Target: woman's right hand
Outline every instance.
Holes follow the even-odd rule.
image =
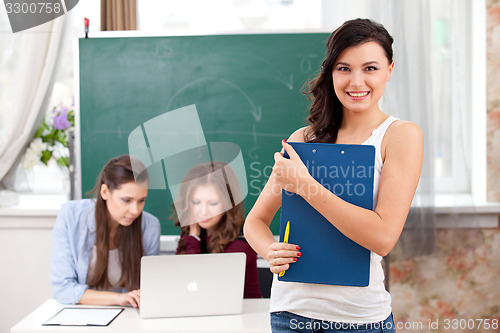
[[[131,305],[135,308],[141,307],[140,306],[140,290],[135,290],[125,293],[120,293],[118,296],[118,305],[122,306]]]
[[[270,265],[270,269],[272,273],[279,274],[280,272],[288,270],[290,264],[296,262],[302,255],[300,251],[300,247],[294,244],[279,242],[275,242],[269,245],[269,250],[266,258]]]

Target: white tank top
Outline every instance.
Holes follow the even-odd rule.
[[[282,282],[277,279],[277,275],[274,276],[271,292],[270,312],[287,311],[302,316],[320,320],[340,322],[359,323],[371,323],[385,320],[391,314],[391,298],[384,285],[384,274],[381,264],[382,257],[371,251],[369,286],[365,287],[338,286],[289,282]],[[374,207],[376,207],[380,176],[383,164],[381,153],[381,144],[387,129],[397,118],[390,116],[381,124],[362,145],[374,145],[376,150],[374,180]]]

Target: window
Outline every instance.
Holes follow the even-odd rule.
[[[90,16],[95,23],[99,24],[99,17],[100,3],[95,1],[84,1],[63,17],[68,21],[66,39],[61,48],[62,52],[56,78],[50,100],[47,107],[47,112],[60,103],[67,105],[71,104],[74,93],[73,84],[73,37],[83,33],[83,18],[86,13],[97,13],[97,18]],[[13,105],[11,96],[15,95],[12,91],[16,77],[17,68],[24,65],[16,62],[17,56],[21,50],[21,35],[31,33],[29,29],[15,34],[12,33],[9,20],[4,6],[0,6],[0,50],[4,51],[0,55],[0,84],[2,88],[0,92],[0,140],[5,132],[5,127],[13,113],[11,112]],[[48,167],[40,163],[34,167],[33,172],[26,172],[21,165],[17,169],[14,189],[21,192],[26,191],[43,194],[60,193],[64,191],[65,182],[61,180],[62,175],[54,160],[50,161]]]
[[[353,0],[348,2],[324,0],[324,13],[342,12],[342,18],[332,18],[325,14],[325,20],[333,28],[350,18],[368,17],[383,23],[395,39],[394,45],[396,66],[394,71],[409,70],[403,75],[411,75],[412,80],[418,80],[422,82],[410,82],[419,89],[410,93],[425,96],[425,90],[430,88],[428,109],[423,110],[410,103],[406,105],[411,110],[400,117],[417,122],[423,128],[428,140],[432,141],[430,145],[426,146],[427,162],[433,168],[429,174],[434,180],[434,191],[437,197],[441,195],[474,195],[475,201],[485,201],[486,187],[486,165],[485,116],[486,112],[485,79],[485,12],[486,6],[484,1],[462,0],[447,0],[408,2],[389,0]],[[423,66],[416,70],[426,73],[422,75],[413,75],[408,72],[423,63],[414,63],[411,52],[418,52],[428,58],[428,68]],[[399,83],[397,73],[391,80],[391,94],[401,94]],[[406,97],[397,101],[388,112],[398,112],[397,108],[406,101]],[[423,112],[428,112],[428,125],[418,114]]]
[[[473,88],[485,80],[485,64],[477,61],[485,55],[485,47],[473,48],[475,40],[485,39],[485,32],[477,34],[477,24],[474,15],[477,11],[484,11],[485,6],[483,2],[440,0],[431,4],[430,8],[432,27],[432,68],[433,106],[433,115],[435,146],[435,159],[434,170],[437,193],[470,193],[474,191],[473,185],[480,185],[473,181],[473,174],[478,172],[477,168],[481,168],[479,159],[485,159],[485,153],[481,158],[475,155],[473,150],[481,150],[481,144],[474,144],[475,138],[479,137],[485,133],[485,123],[477,124],[478,120],[485,117],[485,94],[476,96]],[[480,182],[486,192],[485,179]],[[483,141],[482,146],[487,146]]]
[[[200,33],[205,34],[227,32],[283,30],[314,29],[321,28],[321,9],[322,4],[320,0],[224,0],[214,1],[192,0],[179,1],[175,0],[138,0],[138,23],[140,32],[149,32],[170,34],[181,33]]]

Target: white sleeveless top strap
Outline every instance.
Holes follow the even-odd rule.
[[[364,142],[361,144],[366,145],[372,145],[376,148],[375,163],[374,184],[374,196],[373,200],[374,208],[376,207],[380,176],[382,169],[383,164],[381,150],[381,145],[386,132],[390,125],[399,119],[390,115],[378,128],[373,131],[371,136]]]
[[[381,264],[382,257],[371,251],[370,270],[370,281],[368,287],[356,287],[313,284],[289,282],[282,282],[277,279],[277,275],[274,276],[271,292],[270,312],[287,311],[306,317],[328,321],[355,323],[372,323],[385,320],[392,313],[390,294],[385,290],[384,281],[384,274]],[[376,151],[374,181],[374,208],[376,203],[381,170],[383,165],[381,154],[381,143],[388,128],[397,118],[390,116],[381,124],[363,144],[375,146]]]

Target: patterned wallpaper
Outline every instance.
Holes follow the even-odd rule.
[[[498,279],[500,275],[500,229],[442,229],[437,231],[437,249],[433,255],[404,261],[399,245],[391,252],[390,263],[390,289],[395,323],[399,326],[397,332],[500,332],[500,283]]]
[[[487,146],[488,170],[487,175],[488,179],[487,183],[488,189],[488,199],[492,201],[500,201],[500,100],[500,0],[487,0],[487,101]]]
[[[399,243],[391,253],[390,262],[390,291],[393,299],[392,303],[395,321],[398,333],[429,332],[500,332],[500,228],[496,229],[442,229],[437,231],[437,249],[433,255],[408,260],[404,260]],[[500,0],[487,0],[487,118],[488,200],[500,202]]]

